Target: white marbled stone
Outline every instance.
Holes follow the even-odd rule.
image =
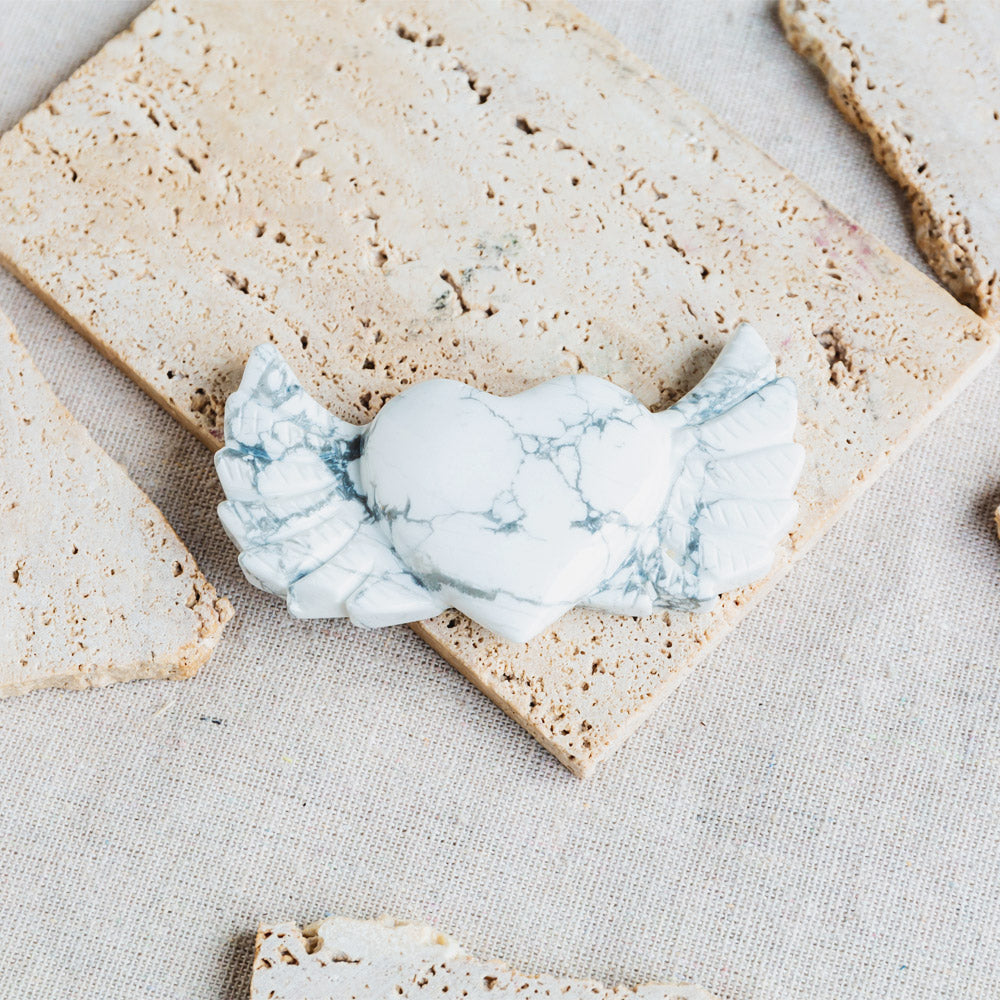
[[[612,383],[588,375],[562,376],[506,399],[440,378],[414,385],[386,404],[369,426],[355,427],[332,416],[307,395],[274,346],[254,350],[239,388],[226,407],[226,445],[215,461],[228,500],[219,507],[224,526],[241,551],[240,564],[253,584],[286,598],[290,612],[297,617],[346,617],[368,627],[415,621],[454,607],[505,639],[525,642],[577,604],[619,614],[646,615],[657,609],[699,610],[724,591],[745,585],[769,572],[776,543],[792,528],[798,511],[793,495],[803,461],[802,448],[792,443],[796,424],[796,391],[789,378],[777,378],[772,357],[753,327],[741,323],[702,382],[673,407],[657,415]]]

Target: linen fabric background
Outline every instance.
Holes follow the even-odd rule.
[[[864,497],[758,609],[617,754],[585,782],[573,777],[405,627],[366,633],[339,622],[300,622],[244,582],[213,509],[221,497],[208,451],[11,277],[1,276],[0,302],[61,399],[161,508],[237,613],[209,666],[193,681],[136,683],[84,693],[44,692],[0,703],[0,998],[210,1000],[247,995],[257,921],[383,914],[431,922],[483,956],[502,958],[523,969],[634,984],[664,978],[696,981],[728,1000],[995,997],[1000,993],[1000,700],[1000,548],[991,519],[1000,495],[1000,367],[990,368]],[[580,0],[583,9],[925,273],[912,240],[905,203],[871,158],[867,141],[840,119],[817,76],[786,46],[771,3]],[[0,6],[0,127],[7,129],[143,7],[141,2],[4,2]]]

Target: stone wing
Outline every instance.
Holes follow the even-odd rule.
[[[273,345],[258,346],[250,357],[240,387],[227,401],[225,417],[225,446],[216,456],[216,469],[227,498],[218,511],[226,531],[240,550],[239,565],[253,585],[286,599],[290,613],[298,618],[348,617],[356,624],[370,628],[409,622],[439,614],[446,606],[425,588],[399,560],[361,492],[357,469],[364,429],[337,419],[310,397]]]
[[[587,601],[590,606],[639,615],[657,608],[688,611],[705,609],[722,593],[750,584],[770,572],[777,544],[795,525],[798,507],[793,495],[803,466],[804,450],[793,442],[797,419],[797,392],[790,378],[777,378],[774,360],[763,340],[748,323],[739,326],[702,381],[673,407],[656,416],[671,439],[671,484],[657,523],[639,539],[631,556],[610,581]]]

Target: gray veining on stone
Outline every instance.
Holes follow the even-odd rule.
[[[273,345],[259,346],[252,354],[239,389],[226,404],[226,446],[215,458],[226,497],[219,515],[240,552],[240,564],[251,583],[285,599],[296,617],[348,617],[357,625],[373,627],[419,620],[454,607],[505,639],[524,643],[577,604],[634,617],[661,609],[702,610],[722,592],[751,583],[770,571],[775,546],[794,524],[797,512],[793,494],[803,463],[803,450],[793,443],[797,406],[793,382],[776,376],[774,361],[759,335],[746,323],[739,326],[703,380],[676,405],[657,415],[610,382],[587,375],[562,376],[505,399],[445,378],[418,383],[388,402],[370,424],[359,428],[337,419],[309,397]]]

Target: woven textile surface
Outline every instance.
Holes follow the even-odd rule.
[[[585,781],[577,780],[406,628],[364,633],[340,622],[298,622],[244,582],[213,509],[221,498],[208,451],[11,277],[0,274],[0,304],[63,402],[157,503],[236,612],[211,663],[191,682],[142,682],[91,692],[44,692],[0,703],[0,998],[207,1000],[246,996],[257,921],[313,921],[327,913],[419,919],[524,970],[634,983],[664,978],[696,981],[727,1000],[920,1000],[1000,996],[1000,548],[991,519],[1000,497],[1000,369],[987,370],[620,751]],[[926,274],[908,228],[908,210],[857,134],[828,102],[821,79],[785,44],[772,5],[754,0],[584,0],[584,10]],[[109,0],[45,3],[0,0],[0,129],[7,129],[141,9],[142,3]]]

